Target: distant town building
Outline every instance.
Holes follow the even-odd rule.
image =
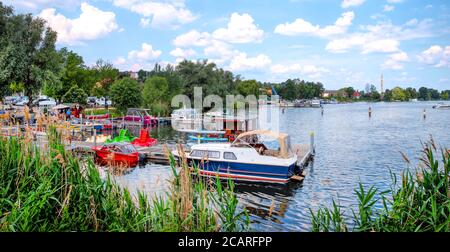
[[[352,98],[359,99],[360,99],[361,95],[359,91],[356,91],[352,94]]]
[[[129,74],[130,78],[134,79],[138,79],[138,72],[129,71]]]
[[[340,96],[340,91],[338,90],[325,90],[322,95],[322,98],[331,98]]]

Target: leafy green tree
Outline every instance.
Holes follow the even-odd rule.
[[[56,33],[45,25],[45,20],[38,17],[34,17],[30,14],[22,15],[14,15],[11,8],[0,5],[0,25],[1,29],[0,50],[0,80],[1,90],[4,90],[6,85],[11,82],[23,83],[24,92],[28,97],[32,97],[34,93],[40,90],[44,83],[51,83],[57,81],[58,77],[59,65],[57,59],[57,53],[55,49]],[[32,99],[30,99],[29,106],[32,107]]]
[[[117,80],[113,83],[111,87],[110,96],[116,107],[120,112],[125,113],[128,108],[136,107],[140,106],[142,101],[141,88],[137,82],[131,78],[127,77],[122,79]]]
[[[94,67],[88,70],[90,78],[89,77],[87,81],[87,85],[86,89],[91,93],[96,96],[100,96],[100,97],[109,95],[110,88],[113,82],[118,78],[119,74],[119,70],[115,68],[111,63],[99,59]]]
[[[245,97],[246,96],[250,95],[254,95],[257,97],[258,97],[259,91],[260,86],[256,80],[246,80],[242,81],[238,81],[236,85],[237,89],[238,92]]]
[[[168,108],[167,104],[168,96],[168,89],[169,87],[167,79],[163,77],[154,76],[146,80],[144,84],[143,95],[143,102],[146,107],[151,108],[152,112],[157,113],[164,114],[168,113]]]
[[[444,100],[449,100],[450,96],[450,90],[444,90],[446,91],[442,91],[441,94],[441,99]]]
[[[399,87],[396,87],[392,89],[392,100],[397,101],[407,101],[408,99],[405,90]]]
[[[430,98],[428,88],[424,87],[420,87],[422,88],[419,88],[418,94],[418,98],[422,100],[430,100],[431,96]]]
[[[87,102],[87,95],[84,91],[84,90],[76,86],[72,86],[66,93],[62,98],[62,101],[66,103],[73,103],[86,104]]]

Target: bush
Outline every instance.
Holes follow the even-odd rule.
[[[140,107],[142,99],[141,93],[142,91],[138,83],[134,80],[130,78],[123,78],[114,82],[111,88],[111,92],[110,96],[115,105],[115,108],[119,110],[120,112],[125,113],[128,108],[136,107]]]
[[[86,104],[87,102],[87,95],[84,91],[84,90],[76,86],[73,86],[63,95],[62,100],[63,102],[68,103],[73,103]]]

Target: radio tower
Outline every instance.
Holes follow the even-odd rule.
[[[381,74],[381,91],[380,89],[381,99],[385,98],[384,97],[384,83],[383,74]]]

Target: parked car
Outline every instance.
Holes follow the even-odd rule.
[[[89,97],[87,97],[87,101],[86,99],[88,105],[95,105],[96,103],[97,97],[93,96]]]
[[[5,98],[4,96],[3,103],[6,105],[13,105],[16,101],[17,103],[18,98],[19,99],[21,98],[18,96],[6,96]]]
[[[24,106],[28,104],[29,100],[30,99],[26,96],[23,96],[15,102],[14,105],[19,106]]]
[[[52,98],[50,98],[46,96],[39,96],[38,98],[33,101],[33,103],[35,106],[44,107],[51,107],[56,106],[56,101]]]
[[[108,101],[105,97],[101,97],[95,100],[95,104],[99,106],[105,106],[105,101],[106,99],[106,104],[107,106],[111,106],[112,104],[112,103],[109,99]]]

